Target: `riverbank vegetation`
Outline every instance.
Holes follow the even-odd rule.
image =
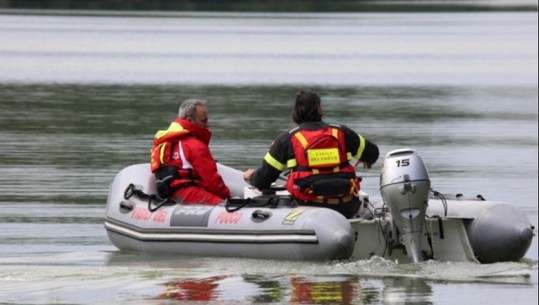
[[[528,0],[487,1],[475,0],[417,0],[413,1],[395,0],[336,0],[332,1],[316,0],[190,0],[179,0],[175,1],[167,0],[0,0],[0,9],[5,10],[31,9],[46,10],[75,10],[92,11],[96,10],[131,11],[234,11],[261,12],[346,12],[379,11],[387,12],[396,11],[400,12],[407,11],[506,11],[524,11],[537,10],[537,2]]]

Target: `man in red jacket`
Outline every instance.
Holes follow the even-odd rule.
[[[179,117],[172,122],[168,129],[157,131],[153,142],[154,146],[151,151],[151,169],[157,179],[158,192],[161,197],[169,198],[187,204],[210,204],[215,205],[221,203],[225,199],[231,197],[230,191],[217,170],[216,162],[213,158],[208,145],[212,134],[209,128],[207,109],[204,101],[196,99],[190,99],[183,102],[179,109]]]

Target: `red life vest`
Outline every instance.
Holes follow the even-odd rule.
[[[347,153],[344,132],[337,126],[331,125],[323,129],[313,130],[303,130],[298,128],[290,131],[292,147],[295,155],[295,161],[290,159],[287,163],[291,171],[287,183],[287,189],[295,198],[306,201],[313,200],[318,200],[326,198],[340,198],[352,195],[357,197],[360,187],[359,180],[355,173],[355,168],[348,162],[352,157],[351,153]]]
[[[181,143],[177,142],[188,136],[193,136],[191,131],[185,128],[180,124],[181,120],[177,120],[172,122],[167,130],[158,131],[153,142],[154,146],[151,150],[150,164],[152,173],[155,173],[159,170],[165,167],[171,168],[175,168],[177,171],[173,173],[175,177],[172,181],[167,184],[172,188],[175,188],[185,184],[196,184],[199,179],[200,179],[192,169],[181,160],[184,159],[173,154],[181,154]],[[168,174],[172,174],[169,170]]]

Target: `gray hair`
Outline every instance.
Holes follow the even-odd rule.
[[[181,105],[179,109],[179,117],[183,119],[185,119],[190,116],[194,116],[195,115],[197,106],[201,106],[206,107],[206,102],[202,100],[196,99],[189,99],[184,101]]]

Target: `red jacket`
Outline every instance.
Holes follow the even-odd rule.
[[[177,186],[187,182],[193,183],[211,193],[222,198],[231,198],[230,189],[226,186],[221,176],[218,172],[216,162],[213,158],[208,145],[212,134],[210,130],[199,127],[184,119],[178,118],[172,122],[168,129],[158,131],[153,142],[154,146],[152,150],[151,163],[152,172],[154,172],[162,165],[173,166],[179,169],[180,177],[171,183],[172,186]]]

